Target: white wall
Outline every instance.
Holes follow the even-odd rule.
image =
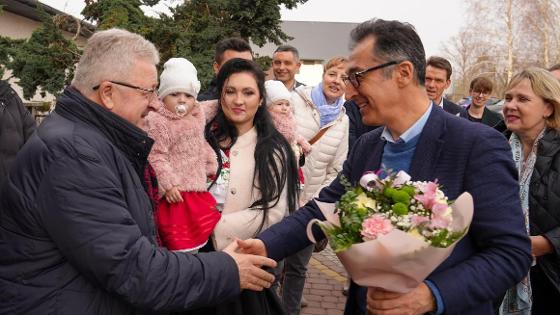
[[[318,85],[322,81],[323,67],[321,64],[305,64],[305,63],[301,65],[300,70],[298,74],[296,74],[296,80],[305,84],[305,85],[312,86]]]

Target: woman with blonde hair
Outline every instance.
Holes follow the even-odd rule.
[[[298,87],[293,94],[292,100],[297,126],[297,132],[305,138],[312,146],[311,152],[306,156],[305,163],[302,168],[305,182],[301,201],[306,202],[313,198],[322,188],[329,185],[336,177],[341,170],[348,151],[349,120],[345,113],[344,103],[347,58],[341,57],[333,57],[325,65],[321,83],[314,87],[304,86]],[[282,298],[287,314],[299,314],[308,263],[312,254],[313,245],[285,259],[285,272],[282,290]]]
[[[531,67],[515,75],[506,88],[503,112],[507,127],[512,133],[510,140],[514,161],[519,171],[520,196],[535,259],[535,265],[531,268],[529,277],[507,293],[501,309],[504,314],[550,314],[560,297],[560,147],[560,82],[547,71],[539,68]]]

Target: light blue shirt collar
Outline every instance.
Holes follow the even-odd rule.
[[[409,141],[414,138],[421,133],[428,119],[432,109],[432,101],[431,104],[423,115],[408,129],[397,139],[393,139],[393,138],[387,127],[384,127],[381,135],[381,139],[393,143],[405,143]]]

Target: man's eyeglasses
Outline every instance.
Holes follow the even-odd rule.
[[[389,61],[389,62],[374,66],[364,70],[352,73],[349,74],[348,77],[343,78],[345,82],[346,81],[349,81],[353,86],[356,90],[360,85],[360,83],[363,78],[367,73],[380,69],[397,64],[398,63],[400,62],[396,61]]]
[[[130,88],[135,89],[141,92],[147,98],[151,101],[155,95],[156,97],[157,95],[157,91],[154,87],[154,89],[149,89],[140,87],[126,83],[117,81],[114,81],[108,80],[108,82]],[[95,86],[91,89],[95,90],[99,89],[100,85],[99,84]]]

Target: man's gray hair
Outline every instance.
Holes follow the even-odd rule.
[[[89,93],[93,87],[105,80],[127,81],[128,77],[139,58],[155,65],[159,64],[159,54],[155,46],[149,41],[139,35],[125,30],[114,28],[97,32],[93,35],[89,39],[83,53],[77,66],[75,74],[71,84],[81,92],[85,94]]]

